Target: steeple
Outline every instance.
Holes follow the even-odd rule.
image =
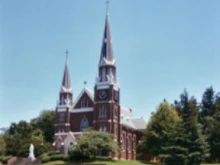
[[[113,49],[112,45],[110,29],[109,18],[108,10],[107,8],[106,15],[104,31],[103,39],[102,44],[100,59],[99,65],[114,65],[115,63],[115,61],[113,53]]]
[[[61,88],[61,92],[71,92],[72,90],[70,78],[68,64],[68,53],[69,53],[67,49],[65,53],[66,53],[66,59],[64,72],[63,77]]]
[[[106,3],[107,5],[106,10],[106,14],[104,30],[100,57],[98,69],[99,71],[98,76],[96,79],[96,85],[104,83],[113,84],[117,85],[118,87],[116,72],[116,66],[115,61],[112,44],[111,37],[110,29],[109,16],[108,8],[109,0],[107,0]]]

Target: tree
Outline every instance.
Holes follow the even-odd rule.
[[[204,123],[205,117],[209,116],[213,116],[215,112],[215,93],[212,87],[208,87],[210,88],[207,88],[202,97],[202,103],[201,110],[199,116],[199,120],[200,118],[201,123]]]
[[[4,139],[6,143],[6,155],[11,155],[16,156],[23,143],[23,140],[20,134],[10,135],[6,134],[8,135],[4,135]]]
[[[37,147],[37,152],[41,153],[40,149],[41,151],[48,150],[51,148],[48,149],[48,143],[46,142],[53,142],[54,131],[55,117],[55,112],[53,111],[42,111],[38,118],[33,119],[30,123],[22,120],[17,123],[11,123],[11,124],[8,130],[4,131],[4,139],[6,143],[6,154],[16,156],[26,156],[31,141],[36,142],[37,142],[36,145],[41,147]],[[42,146],[38,144],[46,144]]]
[[[34,153],[36,157],[37,157],[49,151],[51,151],[51,145],[50,143],[42,142],[42,140],[40,139],[32,138],[28,138],[30,139],[26,139],[22,142],[22,146],[19,149],[17,153],[17,156],[22,157],[28,157],[29,153],[29,149],[31,143],[32,144],[34,145]]]
[[[202,99],[201,108],[199,115],[199,120],[203,127],[203,136],[204,134],[207,138],[207,142],[209,143],[210,147],[210,157],[206,160],[209,162],[219,162],[220,160],[220,124],[219,119],[220,105],[220,98],[219,94],[215,94],[215,92],[212,87],[208,87],[210,88],[207,88],[203,95]]]
[[[152,114],[150,121],[147,126],[146,130],[145,130],[143,138],[139,146],[140,146],[140,152],[143,153],[147,152],[148,153],[154,156],[158,156],[163,153],[162,152],[162,147],[167,145],[167,143],[170,137],[170,131],[172,131],[180,120],[180,119],[176,111],[173,106],[172,106],[166,101],[165,101],[161,103],[157,109],[156,113]]]
[[[161,156],[164,158],[165,164],[170,165],[200,165],[203,160],[208,156],[208,145],[205,140],[205,138],[202,134],[201,132],[202,128],[200,124],[198,122],[198,117],[199,107],[198,107],[196,99],[192,96],[189,100],[188,94],[185,90],[184,92],[180,97],[180,101],[175,101],[175,104],[178,110],[182,120],[179,123],[176,127],[176,128],[171,135],[172,138],[170,138],[167,146],[163,148],[164,152]]]
[[[6,152],[6,144],[4,140],[3,136],[0,136],[0,156],[4,155]]]
[[[45,110],[40,113],[39,117],[35,118],[31,120],[31,124],[34,128],[38,128],[42,131],[44,139],[47,142],[51,142],[52,144],[54,135],[55,115],[55,111],[53,110]]]
[[[114,138],[112,134],[106,132],[102,132],[89,129],[87,129],[83,134],[83,135],[79,137],[76,141],[76,144],[71,147],[73,148],[70,148],[70,155],[73,156],[74,152],[80,152],[84,157],[95,158],[98,152],[112,152],[116,154],[118,154],[119,150],[119,148],[117,144],[114,140]]]

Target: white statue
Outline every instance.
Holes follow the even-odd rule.
[[[28,159],[30,159],[32,161],[36,160],[35,159],[34,152],[34,148],[33,144],[30,144],[29,150],[29,154]]]

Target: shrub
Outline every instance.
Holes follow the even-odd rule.
[[[0,162],[3,160],[1,159],[5,156],[1,155],[3,156],[0,156]]]
[[[48,152],[47,155],[50,156],[55,155],[59,155],[61,153],[58,151],[50,151],[52,152]]]
[[[3,164],[7,164],[7,161],[13,157],[14,156],[9,155],[11,156],[4,156],[1,161],[2,161]]]
[[[64,160],[64,156],[66,155],[60,154],[58,155],[54,155],[50,156],[50,160],[52,161],[59,160]]]
[[[70,160],[70,156],[68,155],[64,155],[64,159],[62,160],[67,161],[69,161]]]
[[[71,151],[69,159],[72,160],[77,161],[82,160],[86,160],[90,158],[79,151]]]
[[[51,160],[49,156],[43,156],[42,159],[42,163],[46,163],[50,161]]]

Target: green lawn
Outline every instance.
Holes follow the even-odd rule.
[[[144,163],[137,161],[125,161],[119,160],[117,161],[112,160],[108,161],[99,161],[87,162],[84,164],[99,164],[114,165],[158,165],[160,164],[150,163]],[[54,161],[52,162],[45,163],[42,165],[72,165],[75,163],[71,162],[58,161]]]
[[[161,165],[159,164],[151,163],[147,163],[136,161],[125,161],[119,160],[117,161],[112,160],[108,161],[96,161],[85,163],[86,164],[99,164],[114,165]],[[45,163],[42,165],[74,165],[74,163],[72,162],[56,161],[52,161],[54,162]],[[220,165],[220,164],[201,164],[204,165]]]

